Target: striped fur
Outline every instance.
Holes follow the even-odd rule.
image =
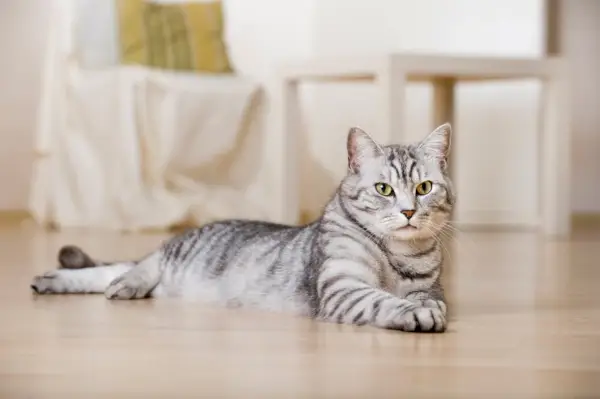
[[[360,129],[353,128],[348,135],[348,173],[326,206],[320,219],[306,226],[290,226],[258,221],[233,220],[211,223],[168,240],[156,251],[139,260],[113,263],[97,261],[75,246],[64,247],[59,253],[59,269],[34,278],[31,287],[37,294],[68,293],[103,293],[110,299],[177,297],[236,307],[246,307],[289,312],[325,321],[411,331],[441,332],[446,329],[446,307],[440,279],[443,260],[439,234],[448,222],[455,198],[446,168],[450,139],[450,126],[446,124],[439,127],[421,142],[406,146],[380,146]],[[384,196],[375,187],[377,183],[386,183],[391,189]],[[430,191],[416,189],[423,181],[431,181]]]

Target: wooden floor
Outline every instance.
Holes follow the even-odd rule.
[[[600,397],[600,233],[581,233],[569,242],[545,242],[532,233],[461,233],[450,247],[451,260],[447,268],[446,281],[452,313],[449,332],[439,335],[420,335],[318,323],[277,314],[213,308],[197,304],[160,301],[107,302],[102,296],[33,296],[28,288],[31,276],[53,267],[56,250],[65,243],[77,243],[108,259],[141,255],[155,246],[165,236],[70,232],[48,234],[30,227],[12,228],[0,228],[0,398],[185,398],[409,398],[426,397],[459,398],[543,398]]]

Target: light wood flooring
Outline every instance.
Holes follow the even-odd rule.
[[[77,231],[50,233],[29,226],[0,228],[0,398],[413,398],[424,397],[457,398],[551,398],[600,397],[600,233],[582,232],[569,241],[545,241],[530,232],[460,233],[449,247],[450,256],[445,277],[452,316],[447,334],[411,334],[356,327],[323,324],[279,314],[269,314],[246,310],[229,310],[172,300],[111,302],[100,296],[33,296],[29,289],[31,276],[54,267],[56,250],[65,243],[81,244],[96,256],[110,259],[143,255],[166,237],[159,235],[134,235]]]

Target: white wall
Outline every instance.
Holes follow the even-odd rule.
[[[225,8],[226,39],[229,44],[230,55],[237,70],[243,74],[255,77],[265,82],[269,82],[275,68],[282,62],[289,58],[310,56],[312,52],[312,22],[315,0],[224,0]]]
[[[33,156],[32,146],[41,75],[41,62],[43,54],[43,43],[46,33],[49,4],[48,0],[1,0],[0,5],[0,47],[3,57],[0,66],[1,87],[0,94],[0,185],[2,192],[0,196],[0,210],[24,209],[26,207]]]
[[[507,0],[494,2],[477,0],[418,0],[320,0],[315,10],[313,37],[314,53],[318,55],[336,55],[398,51],[521,56],[539,56],[542,50],[542,1]],[[461,154],[456,157],[459,195],[458,218],[463,221],[484,220],[514,222],[535,220],[537,195],[534,184],[537,171],[531,155],[535,149],[537,115],[538,85],[534,82],[512,82],[507,84],[461,85],[458,96],[458,115],[454,148]],[[344,140],[348,127],[355,124],[370,128],[376,127],[375,92],[368,84],[339,85],[331,84],[309,88],[313,100],[307,106],[312,161],[319,163],[311,169],[321,171],[319,179],[324,183],[336,181],[345,168]],[[429,132],[431,89],[416,85],[408,90],[408,103],[410,110],[406,123],[410,136],[415,139]],[[328,197],[327,190],[322,189],[305,196],[304,204],[312,210]]]

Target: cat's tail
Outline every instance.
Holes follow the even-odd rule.
[[[81,248],[72,245],[62,246],[58,253],[59,268],[74,269],[93,267],[105,264],[109,263],[97,261],[93,259],[85,252]]]
[[[59,268],[34,278],[30,286],[33,291],[38,294],[73,294],[96,293],[104,293],[110,283],[130,270],[135,266],[136,262],[114,262],[116,263],[104,262],[95,260],[82,250],[75,246],[65,246],[60,249],[58,255]]]

